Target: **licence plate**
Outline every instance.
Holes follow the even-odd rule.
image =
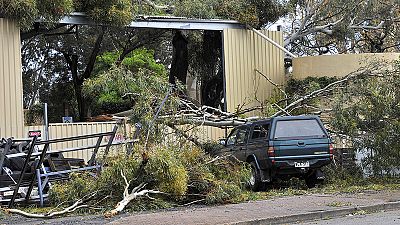
[[[304,162],[296,162],[294,163],[295,167],[302,167],[300,168],[309,167],[310,166],[308,161]]]

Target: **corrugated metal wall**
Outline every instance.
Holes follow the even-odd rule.
[[[24,132],[23,109],[23,105],[22,101],[23,96],[21,68],[21,56],[20,31],[15,22],[6,19],[0,18],[0,137],[8,137],[12,136],[17,137],[22,137]]]
[[[271,79],[275,84],[284,85],[285,81],[284,58],[284,53],[280,50],[255,33],[249,30],[228,29],[224,31],[224,55],[225,81],[226,85],[225,89],[226,97],[227,111],[234,112],[238,106],[243,106],[247,108],[254,106],[258,106],[260,102],[265,101],[274,95],[274,86],[265,78],[255,71],[258,70]],[[283,45],[283,37],[282,32],[270,31],[261,31],[265,34],[279,44]],[[248,115],[259,115],[256,113],[252,113]]]
[[[200,139],[203,141],[207,141],[212,140],[217,141],[220,139],[225,137],[225,129],[218,128],[214,127],[206,126],[202,126],[201,129],[200,135]]]
[[[52,139],[69,137],[88,134],[92,134],[112,131],[113,127],[115,126],[116,122],[98,122],[94,123],[55,123],[49,125],[49,139]],[[56,150],[94,145],[96,144],[97,138],[90,139],[86,139],[77,141],[64,142],[50,145],[52,150]],[[88,149],[90,150],[85,150],[72,152],[64,154],[65,157],[81,158],[88,162],[92,153],[93,149]],[[113,141],[123,141],[125,131],[123,126],[119,126],[116,136]],[[44,126],[26,126],[25,129],[25,138],[29,130],[42,130],[42,139],[44,135]],[[132,133],[132,128],[128,123],[126,127],[126,132],[129,137]],[[107,143],[108,139],[103,137],[103,144]]]

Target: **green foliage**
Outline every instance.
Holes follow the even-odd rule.
[[[46,19],[50,21],[57,21],[60,17],[61,16],[71,12],[74,8],[74,0],[37,0],[37,6],[39,14],[37,14],[41,17]]]
[[[176,7],[177,7],[175,12],[173,13],[177,16],[180,16],[192,18],[206,19],[215,18],[217,17],[215,10],[214,10],[217,5],[217,1],[213,0],[184,0],[177,3]]]
[[[90,17],[97,21],[101,23],[110,24],[114,26],[122,26],[127,24],[132,21],[132,1],[128,0],[91,0],[89,1],[76,1],[79,3],[80,9],[87,13]]]
[[[398,61],[394,71],[383,73],[379,76],[368,77],[367,75],[352,82],[337,96],[334,107],[334,117],[331,123],[334,128],[339,132],[349,136],[355,148],[367,155],[364,164],[365,168],[369,168],[374,175],[390,175],[393,171],[393,169],[400,168],[400,164],[399,160],[400,154],[400,94],[398,90],[400,86],[400,66]]]
[[[134,73],[137,73],[141,68],[145,68],[152,71],[160,76],[165,76],[167,72],[164,65],[157,63],[154,58],[154,50],[150,50],[145,48],[140,48],[134,50],[125,57],[121,63],[123,65],[128,69]],[[106,71],[112,67],[118,60],[121,54],[118,50],[113,52],[106,52],[101,55],[97,57],[94,73],[100,73]]]
[[[87,195],[94,192],[98,192],[97,198],[92,200],[96,202],[106,196],[110,196],[100,204],[107,208],[115,207],[116,202],[120,201],[126,185],[122,177],[121,170],[131,184],[130,190],[143,182],[147,183],[146,189],[151,189],[163,191],[167,195],[159,195],[157,201],[151,201],[147,199],[139,199],[134,201],[130,206],[133,210],[141,210],[153,208],[167,207],[184,202],[189,202],[198,199],[202,196],[206,199],[206,203],[211,204],[234,202],[244,198],[246,192],[245,187],[246,182],[250,176],[250,170],[243,163],[231,161],[225,158],[214,160],[202,150],[186,143],[176,143],[168,145],[156,145],[151,148],[148,155],[148,161],[143,161],[140,152],[143,146],[136,145],[135,150],[135,154],[128,158],[124,156],[117,156],[107,160],[107,165],[98,177],[94,177],[88,174],[72,174],[69,181],[53,185],[50,194],[51,203],[55,205],[62,203],[67,203]]]
[[[26,125],[39,125],[43,124],[43,114],[44,112],[43,105],[38,104],[34,104],[30,109],[26,111],[24,116]]]
[[[270,22],[276,21],[278,18],[286,13],[285,4],[278,1],[272,0],[208,0],[204,1],[198,0],[186,0],[182,1],[176,2],[176,9],[174,15],[192,18],[209,19],[216,18],[231,19],[240,21],[240,22],[257,28]]]
[[[247,1],[237,0],[223,0],[217,9],[219,14],[224,16],[228,18],[235,19],[243,23],[254,27],[258,27],[260,22],[258,17],[257,14],[257,10],[255,6],[251,4],[250,5]]]
[[[303,96],[313,91],[323,88],[332,83],[338,80],[338,78],[334,77],[308,77],[302,80],[290,79],[289,79],[287,83],[286,89],[286,93],[291,96]]]
[[[329,165],[322,168],[323,171],[325,175],[325,180],[324,182],[330,185],[345,187],[353,185],[357,185],[361,183],[363,180],[363,176],[361,168],[355,164],[351,166],[341,167],[333,163]]]
[[[134,115],[135,121],[144,123],[151,118],[154,110],[154,104],[166,94],[169,88],[165,67],[161,64],[156,63],[154,59],[154,51],[143,49],[137,49],[127,56],[122,62],[122,66],[116,66],[115,63],[119,56],[119,52],[107,52],[98,57],[98,61],[95,70],[100,74],[95,77],[84,81],[83,90],[85,97],[91,101],[91,105],[94,110],[94,114],[107,113],[115,113],[130,109],[134,106]]]
[[[207,194],[206,201],[209,204],[214,204],[231,203],[235,202],[239,199],[241,194],[246,188],[247,183],[250,178],[250,169],[246,163],[240,162],[234,162],[230,160],[224,159],[219,162],[215,163],[210,166],[210,171],[216,179],[212,183],[212,185]]]
[[[69,204],[76,201],[81,198],[87,195],[92,191],[95,186],[95,181],[93,177],[87,173],[80,174],[76,174],[72,173],[68,182],[60,183],[52,185],[51,191],[50,192],[49,197],[55,205],[62,203],[67,203]]]
[[[50,22],[55,22],[61,17],[73,11],[83,12],[90,16],[94,20],[104,24],[109,24],[115,26],[122,26],[128,24],[132,19],[132,2],[129,0],[93,0],[89,1],[79,0],[0,0],[0,15],[17,20],[23,28],[27,28],[33,24],[35,20],[40,19],[38,18],[44,19]]]
[[[72,12],[73,8],[73,0],[0,0],[0,14],[7,18],[15,19],[19,22],[22,28],[26,28],[31,25],[32,25],[34,21],[40,17],[43,19],[46,19],[51,22],[55,21],[65,14]]]
[[[259,27],[278,18],[286,13],[285,4],[280,1],[272,0],[208,0],[204,1],[198,0],[168,1],[153,1],[157,4],[164,5],[174,4],[174,10],[162,10],[154,8],[140,1],[120,0],[91,0],[89,1],[79,0],[0,0],[0,13],[7,18],[12,18],[18,20],[23,27],[29,27],[34,21],[40,17],[52,22],[73,11],[86,13],[94,20],[100,23],[115,26],[123,26],[129,23],[135,15],[161,15],[172,14],[176,16],[183,16],[191,18],[206,19],[216,18],[233,19],[255,27]]]
[[[321,89],[334,82],[339,80],[335,77],[308,77],[302,80],[289,79],[287,83],[286,90],[286,94],[292,99],[288,102],[292,102],[317,90]],[[325,103],[323,98],[312,98],[302,103],[305,105],[316,108],[324,108]],[[293,115],[310,114],[308,107],[301,107],[290,112]]]
[[[19,1],[15,0],[1,0],[0,3],[0,15],[5,16],[3,17],[14,19],[19,21],[21,25],[25,25],[33,23],[31,21],[35,19],[36,18],[38,13],[37,6],[37,2],[34,0]]]
[[[159,190],[165,192],[178,196],[178,198],[185,195],[187,190],[188,174],[186,169],[182,162],[180,154],[176,148],[178,146],[170,146],[170,148],[160,147],[154,150],[153,154],[150,157],[149,164],[147,168],[148,172],[154,177],[155,181],[158,185]]]

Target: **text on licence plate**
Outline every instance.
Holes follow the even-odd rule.
[[[307,161],[305,162],[296,162],[294,163],[295,167],[309,167],[309,162]]]

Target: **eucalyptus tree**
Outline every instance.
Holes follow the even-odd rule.
[[[388,52],[399,51],[400,42],[398,38],[400,29],[400,5],[398,0],[359,0],[355,1],[339,0],[297,0],[291,2],[288,15],[284,21],[289,24],[286,28],[287,37],[285,41],[285,47],[300,55],[334,54],[341,53],[380,52]]]

